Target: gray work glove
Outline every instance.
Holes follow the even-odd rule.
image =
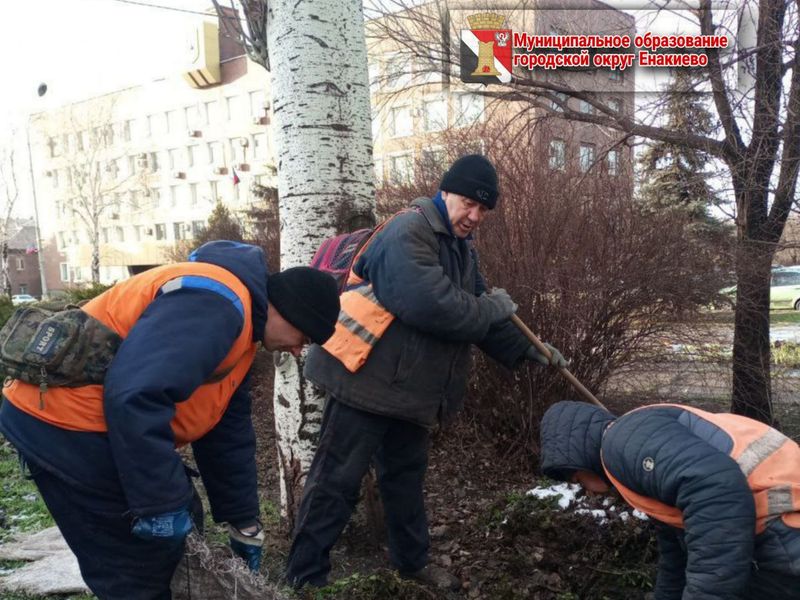
[[[567,367],[569,363],[563,356],[558,349],[547,343],[542,344],[551,352],[551,357],[549,361],[542,353],[540,353],[534,345],[529,346],[525,353],[525,358],[528,360],[537,362],[544,366],[551,365],[557,368]]]
[[[512,316],[516,311],[518,307],[504,288],[493,288],[492,290],[483,294],[478,300],[482,302],[484,310],[488,311],[490,323],[495,324],[506,320]]]

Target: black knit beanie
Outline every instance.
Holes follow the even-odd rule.
[[[323,344],[333,335],[340,308],[338,288],[334,279],[328,274],[310,267],[295,267],[269,275],[267,283],[267,293],[269,301],[283,318],[317,344]]]
[[[474,154],[464,156],[455,161],[443,177],[440,186],[441,190],[461,195],[480,203],[491,209],[495,207],[498,195],[498,179],[496,171],[491,162],[481,155]]]

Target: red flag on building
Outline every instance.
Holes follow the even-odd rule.
[[[236,169],[232,169],[232,173],[233,183],[234,186],[240,183],[240,179],[238,175],[235,170]]]

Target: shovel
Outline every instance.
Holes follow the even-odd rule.
[[[561,374],[585,400],[605,410],[605,406],[564,366],[559,369]],[[541,341],[522,321],[516,314],[511,314],[511,320],[523,333],[536,348],[538,352],[545,356],[548,360],[551,358],[551,353]]]

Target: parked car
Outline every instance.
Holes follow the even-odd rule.
[[[800,267],[774,267],[772,271],[770,291],[770,309],[792,309],[800,311]],[[731,286],[720,290],[720,294],[724,295],[734,302],[736,298],[736,286]]]
[[[12,296],[12,304],[16,306],[16,305],[20,305],[35,302],[38,300],[30,294],[19,294]]]

